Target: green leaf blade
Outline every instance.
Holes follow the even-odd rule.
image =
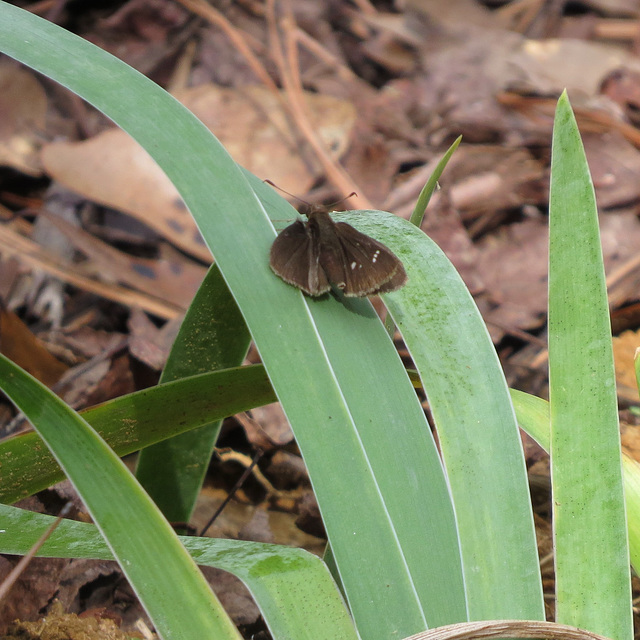
[[[173,345],[161,377],[161,384],[197,374],[241,365],[250,344],[250,336],[240,312],[221,275],[217,265],[213,265],[209,270],[187,312]],[[222,421],[218,420],[195,431],[190,431],[147,448],[140,453],[136,469],[136,477],[170,522],[189,522],[209,464]],[[180,405],[184,408],[185,402],[181,401]]]
[[[544,619],[544,607],[525,464],[518,430],[505,379],[489,335],[470,294],[449,260],[434,243],[417,229],[398,221],[404,232],[389,235],[389,246],[408,265],[413,265],[409,282],[403,289],[385,296],[385,303],[401,333],[419,371],[436,425],[449,481],[458,526],[469,615],[470,620],[510,618]],[[369,230],[364,222],[357,227],[364,232]],[[416,236],[415,243],[407,239]]]
[[[595,196],[575,119],[565,92],[558,102],[553,136],[550,205],[549,326],[549,354],[551,449],[556,565],[557,621],[587,629],[617,640],[628,640],[632,634],[630,596],[629,556],[622,484],[620,444],[610,325]]]
[[[60,82],[104,112],[148,150],[180,192],[193,215],[245,319],[282,406],[296,432],[310,424],[321,434],[317,446],[336,452],[331,456],[317,454],[311,439],[303,452],[313,480],[320,465],[333,469],[334,485],[316,488],[329,537],[351,533],[348,553],[342,552],[341,576],[351,604],[360,632],[369,639],[407,636],[425,628],[425,617],[395,531],[356,429],[359,418],[353,415],[344,398],[324,344],[302,295],[275,277],[268,265],[269,248],[275,236],[273,226],[242,171],[206,128],[183,107],[154,84],[111,56],[61,29],[6,4],[0,3],[0,45],[7,53]],[[271,208],[275,218],[285,218],[292,208],[284,203]],[[28,33],[42,45],[34,48],[18,34]],[[341,478],[346,468],[358,476],[358,483]],[[371,566],[370,557],[384,558],[384,572],[378,564]],[[326,433],[329,423],[333,429],[333,439]]]
[[[203,577],[180,543],[169,525],[123,464],[83,419],[45,387],[0,354],[0,386],[37,429],[78,491],[113,553],[160,634],[167,638],[182,638],[187,639],[207,637],[239,638],[236,629],[209,588]]]
[[[123,456],[181,433],[206,426],[213,421],[275,401],[276,396],[261,364],[218,371],[182,379],[126,395],[85,410],[81,414],[119,456]],[[0,441],[0,501],[9,504],[49,487],[65,478],[61,469],[36,432],[26,432]]]
[[[254,597],[274,638],[281,640],[355,640],[357,635],[340,595],[325,566],[320,559],[302,550],[273,545],[241,541],[205,538],[181,537],[181,541],[197,563],[227,571],[242,580]],[[114,557],[95,526],[64,519],[38,552],[39,557],[83,558],[109,560]],[[0,552],[24,556],[53,521],[52,517],[0,505],[0,520],[3,529],[0,535]]]

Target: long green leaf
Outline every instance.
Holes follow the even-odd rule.
[[[34,425],[79,493],[110,548],[161,636],[167,640],[171,638],[198,639],[207,637],[236,638],[240,636],[201,574],[158,509],[144,492],[123,463],[83,419],[43,385],[0,354],[0,387]]]
[[[274,276],[268,265],[269,246],[274,237],[273,227],[242,173],[209,131],[180,105],[152,83],[117,60],[71,34],[5,3],[0,3],[0,46],[4,51],[68,87],[106,113],[150,152],[182,194],[243,314],[279,398],[299,440],[312,478],[330,472],[331,485],[314,484],[330,539],[340,540],[340,575],[360,634],[370,639],[409,635],[426,627],[427,618],[380,487],[371,467],[356,426],[368,417],[355,414],[346,401],[324,343],[310,313],[308,300]],[[291,209],[281,203],[270,208],[276,217],[283,219]],[[386,357],[368,374],[384,376]],[[382,399],[371,394],[370,402],[373,406]],[[329,300],[338,310],[340,302]],[[314,440],[313,432],[323,435]]]
[[[436,626],[466,619],[466,606],[455,522],[448,489],[435,445],[421,407],[401,361],[385,329],[368,301],[344,298],[337,307],[331,299],[311,301],[310,308],[350,411],[358,417],[357,434],[394,528],[413,587],[424,611],[429,626]],[[311,460],[312,480],[317,494],[334,484],[335,469],[322,462],[328,448],[340,455],[340,441],[346,436],[328,425],[320,434],[312,424],[309,429],[298,426],[296,436],[309,465],[309,453],[319,456],[316,465]],[[422,233],[413,234],[415,228],[404,220],[377,211],[362,211],[336,217],[357,226],[364,221],[369,225],[368,233],[375,237],[384,225],[384,241],[419,245],[428,241]],[[349,539],[354,533],[345,526],[329,539],[342,578],[344,567],[352,564]],[[357,469],[351,469],[346,459],[341,472],[345,482],[358,483]],[[270,208],[269,193],[263,184],[254,180],[253,186]],[[365,590],[348,597],[351,606],[368,597]],[[405,262],[410,273],[422,257],[417,250],[413,259]],[[387,558],[380,558],[378,574],[388,573]],[[429,540],[429,551],[425,553],[425,540]],[[353,509],[353,505],[344,504],[345,510]]]
[[[275,395],[262,365],[255,365],[219,371],[183,379],[123,396],[86,410],[80,413],[120,457],[181,433],[202,427],[227,416],[275,401]],[[51,486],[65,478],[61,469],[36,432],[28,432],[0,441],[0,502],[11,503]]]
[[[518,430],[505,379],[493,345],[475,303],[460,277],[442,251],[416,228],[409,226],[403,238],[388,238],[388,245],[408,264],[417,265],[406,287],[384,298],[420,373],[437,429],[450,485],[457,521],[470,620],[510,618],[544,619],[544,607],[525,464]],[[357,227],[366,233],[371,229],[363,220]],[[413,236],[421,240],[412,243]]]
[[[340,595],[325,566],[318,558],[303,550],[252,542],[204,538],[180,537],[184,546],[198,564],[214,567],[230,572],[243,581],[254,597],[274,638],[281,640],[355,640],[357,636]],[[39,557],[88,558],[108,560],[114,557],[94,525],[64,520],[39,551]],[[25,555],[55,518],[0,505],[0,553]]]
[[[549,355],[551,450],[556,581],[557,621],[589,630],[617,640],[627,640],[632,637],[631,599],[627,531],[623,498],[620,443],[610,323],[595,196],[577,126],[565,92],[558,102],[553,134],[550,203],[549,313]]]
[[[640,573],[640,463],[623,453],[622,460],[623,466],[624,494],[627,513],[630,559],[636,573]],[[515,390],[510,390],[520,426],[546,450],[549,451],[550,441],[549,406],[547,401],[529,394]]]
[[[452,144],[440,160],[432,174],[420,193],[410,219],[411,223],[418,227],[420,227],[429,202],[433,193],[444,170],[450,159],[462,140],[462,136],[459,136]]]
[[[240,365],[246,354],[250,341],[250,337],[242,316],[221,275],[216,264],[210,269],[190,306],[175,340],[161,378],[162,383],[193,375]],[[188,522],[190,518],[208,466],[221,424],[220,420],[211,424],[170,439],[142,451],[138,460],[136,476],[170,522]],[[212,388],[212,393],[217,394],[217,389]],[[181,405],[188,410],[183,400]]]

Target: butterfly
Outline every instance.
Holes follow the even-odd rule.
[[[344,222],[334,222],[325,207],[313,206],[307,214],[308,221],[298,220],[284,229],[273,242],[270,253],[270,265],[273,271],[286,282],[301,289],[305,293],[314,297],[323,295],[335,287],[349,297],[365,297],[397,290],[407,282],[407,275],[401,261],[388,247]]]

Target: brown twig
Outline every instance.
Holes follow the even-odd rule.
[[[176,0],[189,10],[219,27],[227,36],[236,48],[243,56],[259,80],[266,86],[275,92],[279,92],[275,83],[271,78],[264,66],[256,56],[246,42],[241,32],[233,25],[216,9],[202,0]]]
[[[0,602],[4,599],[9,591],[15,583],[42,546],[51,535],[71,509],[72,503],[68,502],[63,507],[58,518],[49,526],[32,547],[27,554],[25,554],[6,577],[0,586]]]
[[[246,467],[242,475],[236,482],[226,497],[219,506],[206,524],[197,536],[203,537],[215,521],[226,506],[237,492],[242,486],[252,472],[257,475],[261,476],[270,486],[272,486],[261,473],[257,465],[264,452],[259,448]],[[240,456],[243,465],[248,457],[236,452],[231,452],[229,458],[237,460]]]
[[[1,225],[0,230],[0,253],[15,257],[22,262],[30,265],[79,288],[105,298],[130,307],[138,307],[152,314],[164,319],[173,319],[185,311],[175,305],[146,294],[139,293],[113,284],[105,284],[74,272],[75,267],[67,264],[56,256],[49,254],[38,244],[9,229],[6,225]]]
[[[285,48],[288,54],[286,58],[283,53],[275,13],[275,0],[267,0],[267,16],[268,26],[273,46],[273,54],[280,73],[282,83],[289,100],[289,106],[296,125],[298,129],[312,148],[323,168],[330,182],[335,185],[338,190],[344,193],[354,190],[362,193],[349,175],[331,158],[311,124],[308,114],[300,81],[299,68],[297,62],[297,53],[293,53],[296,42],[295,37],[292,35],[296,27],[291,13],[280,22],[285,41]],[[365,196],[359,195],[354,200],[355,207],[365,209],[372,208],[371,204]]]
[[[360,81],[357,75],[341,62],[335,55],[309,34],[301,29],[296,25],[291,34],[292,40],[301,46],[303,46],[311,53],[324,63],[328,67],[333,69],[343,81]]]
[[[574,112],[581,130],[599,133],[612,130],[617,131],[633,145],[640,148],[640,131],[634,126],[618,119],[605,111],[578,106],[574,106]],[[515,109],[531,117],[544,117],[551,127],[556,104],[556,99],[541,97],[530,97],[506,91],[500,93],[496,96],[499,104]]]

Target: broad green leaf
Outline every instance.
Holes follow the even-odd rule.
[[[262,366],[257,365],[219,371],[183,379],[123,396],[86,410],[81,414],[120,457],[176,435],[255,407],[274,401],[275,395]],[[61,469],[36,432],[27,432],[0,441],[0,502],[11,503],[51,486],[65,478]]]
[[[239,310],[215,264],[210,269],[191,304],[175,340],[160,381],[167,382],[201,373],[241,365],[251,340]],[[137,462],[136,476],[170,522],[189,522],[199,492],[219,433],[221,419],[196,430],[170,439],[142,451]],[[211,395],[218,395],[218,390],[212,386]],[[179,403],[187,411],[184,402]]]
[[[0,354],[0,387],[33,424],[82,498],[87,508],[159,633],[164,639],[239,638],[239,634],[166,520],[145,493],[120,459],[83,419],[41,383]]]
[[[609,313],[594,191],[576,122],[565,91],[558,102],[553,134],[550,203],[549,292],[549,363],[551,446],[557,621],[589,630],[617,640],[632,638],[631,598],[627,533],[623,495],[619,429]]]
[[[527,619],[544,619],[544,607],[525,463],[519,434],[505,379],[495,350],[475,303],[460,277],[442,251],[416,228],[409,225],[403,237],[388,237],[388,245],[406,264],[414,265],[409,282],[403,289],[385,296],[385,301],[419,371],[437,429],[457,520],[469,616],[470,620],[510,618]],[[366,233],[372,228],[363,222],[357,227]]]
[[[206,538],[180,537],[182,543],[197,563],[230,572],[243,581],[254,597],[274,638],[281,640],[354,640],[358,637],[340,595],[326,567],[320,559],[303,550],[252,542]],[[64,519],[37,555],[41,557],[86,558],[108,560],[114,557],[94,525]],[[36,514],[12,507],[0,506],[0,553],[24,555],[54,520],[51,516]]]
[[[401,361],[385,329],[367,300],[342,297],[340,306],[331,299],[311,300],[309,306],[349,409],[359,417],[357,434],[395,530],[413,584],[430,626],[436,626],[466,619],[466,612],[458,543],[451,504],[439,457],[421,407]],[[323,430],[297,428],[296,437],[309,465],[309,451],[321,456],[312,477],[316,494],[335,483],[335,469],[322,461],[325,451],[332,450],[334,455],[341,455],[344,433],[332,429],[329,423]],[[365,223],[369,234],[379,238],[380,228],[385,227],[384,241],[418,245],[430,241],[410,224],[396,217],[376,211],[360,211],[334,215],[336,219],[345,220],[357,227]],[[341,578],[344,566],[350,563],[348,538],[354,534],[346,527],[329,539]],[[358,477],[346,459],[341,471],[346,482],[358,483]],[[422,257],[417,250],[413,261],[407,260],[405,265],[409,273],[418,268]],[[350,605],[367,596],[367,590],[349,596]],[[253,186],[261,197],[266,187],[257,181]],[[353,505],[344,504],[344,509],[353,510]],[[264,202],[271,208],[266,192]],[[429,540],[428,554],[423,545]],[[386,571],[381,563],[379,574]],[[311,438],[306,447],[305,438]]]
[[[101,109],[147,149],[177,187],[196,221],[244,317],[277,394],[298,439],[318,497],[326,528],[334,547],[345,592],[361,635],[370,639],[406,636],[423,629],[433,611],[426,610],[409,567],[386,501],[357,428],[374,412],[379,418],[379,428],[384,430],[387,399],[370,393],[367,413],[359,416],[350,405],[334,367],[310,309],[316,304],[276,278],[268,266],[268,249],[275,235],[269,218],[243,174],[207,129],[161,89],[113,57],[59,28],[2,2],[0,6],[0,46],[4,51],[49,76]],[[361,382],[361,389],[379,389],[382,384],[371,377],[384,378],[391,356],[383,356]],[[458,608],[461,597],[454,587],[460,583],[455,569],[438,574],[452,577],[449,585],[442,585]],[[282,220],[292,209],[282,201],[269,208],[272,215]],[[456,545],[452,521],[438,524],[450,531],[440,544]],[[333,305],[337,318],[342,308],[338,300],[325,300],[318,305]],[[316,476],[330,475],[331,483],[316,483]],[[341,321],[335,320],[332,333],[339,334]],[[323,319],[325,333],[331,313]],[[409,441],[399,449],[413,446]]]

